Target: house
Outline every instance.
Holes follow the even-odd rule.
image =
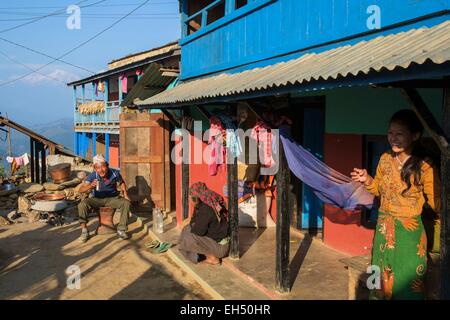
[[[172,42],[163,46],[142,52],[133,54],[111,61],[108,65],[108,70],[68,84],[73,90],[74,130],[75,130],[74,139],[75,153],[86,159],[92,159],[93,155],[100,153],[104,154],[112,167],[120,168],[120,116],[128,107],[132,109],[132,98],[139,94],[143,97],[148,97],[165,89],[178,76],[180,51],[177,42]],[[147,83],[161,73],[169,74],[164,81],[157,83],[147,90],[143,90]]]
[[[324,0],[180,0],[182,25],[180,82],[176,87],[144,100],[134,102],[142,109],[182,110],[185,116],[206,120],[213,109],[226,110],[236,113],[241,103],[247,104],[259,115],[264,108],[272,106],[289,114],[292,119],[295,139],[328,165],[348,176],[353,167],[366,167],[373,171],[381,154],[386,148],[385,135],[389,118],[396,110],[412,107],[425,125],[430,137],[440,150],[443,172],[441,258],[442,268],[450,269],[450,213],[447,196],[450,182],[448,173],[450,160],[448,143],[449,129],[443,119],[449,119],[450,112],[448,82],[450,71],[450,1],[337,0],[332,2]],[[322,204],[309,187],[296,180],[285,167],[284,152],[280,150],[280,169],[277,174],[276,229],[276,286],[280,292],[289,292],[289,233],[291,227],[321,235],[325,244],[349,254],[357,255],[370,252],[373,235],[373,218],[370,212],[356,211],[350,212]],[[231,258],[239,259],[239,243],[236,163],[231,163],[214,177],[209,176],[205,165],[183,164],[178,169],[178,181],[181,191],[177,196],[178,218],[180,222],[187,217],[189,208],[187,190],[190,182],[204,181],[214,190],[222,194],[224,184],[228,184],[228,201],[232,230]],[[447,277],[441,277],[442,297],[449,297],[450,283]]]

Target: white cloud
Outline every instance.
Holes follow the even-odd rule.
[[[35,72],[23,78],[22,77],[26,74],[32,72],[31,69],[36,70],[43,66],[42,65],[36,64],[25,64],[29,67],[27,69],[23,66],[11,66],[11,68],[14,68],[14,72],[9,72],[10,75],[5,79],[0,79],[0,83],[5,82],[12,81],[16,79],[21,78],[16,83],[23,83],[34,86],[39,85],[60,85],[80,79],[80,76],[67,70],[60,66],[49,66]],[[7,68],[7,65],[0,65],[0,69],[3,68]]]

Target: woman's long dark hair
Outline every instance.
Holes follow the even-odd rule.
[[[422,174],[422,170],[421,170],[423,161],[428,158],[427,151],[421,141],[424,129],[422,124],[416,115],[412,110],[407,109],[396,112],[392,117],[389,124],[396,123],[404,126],[413,134],[420,134],[420,139],[414,142],[411,156],[404,165],[402,169],[401,176],[402,180],[406,183],[407,187],[402,193],[403,196],[412,187],[411,178],[413,176],[414,184],[419,186]]]

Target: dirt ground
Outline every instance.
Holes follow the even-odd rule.
[[[195,280],[178,267],[166,254],[154,255],[144,247],[149,239],[136,220],[130,226],[131,239],[127,241],[120,240],[116,235],[96,236],[84,244],[78,242],[80,230],[77,222],[60,227],[54,227],[41,223],[24,223],[0,227],[0,299],[163,299],[212,299]],[[71,289],[67,288],[67,267],[77,265],[81,271],[81,289]],[[96,221],[90,224],[90,230],[95,230]]]

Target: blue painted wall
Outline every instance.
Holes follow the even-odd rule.
[[[450,9],[450,0],[275,0],[271,1],[263,0],[255,0],[265,4],[253,11],[246,12],[245,7],[241,8],[193,34],[183,38],[180,42],[182,49],[182,80],[218,72],[235,72],[294,58],[305,53],[298,53],[299,50],[369,31],[367,23],[374,12],[368,13],[368,8],[372,5],[376,5],[380,8],[381,28],[420,17]],[[381,33],[392,33],[425,25],[431,26],[448,19],[448,15],[431,18],[392,30]],[[327,47],[310,49],[317,52],[343,44],[339,43]],[[367,40],[380,34],[366,36]],[[182,0],[185,5],[188,0]],[[362,41],[359,38],[353,42]],[[238,14],[240,9],[242,14]]]

